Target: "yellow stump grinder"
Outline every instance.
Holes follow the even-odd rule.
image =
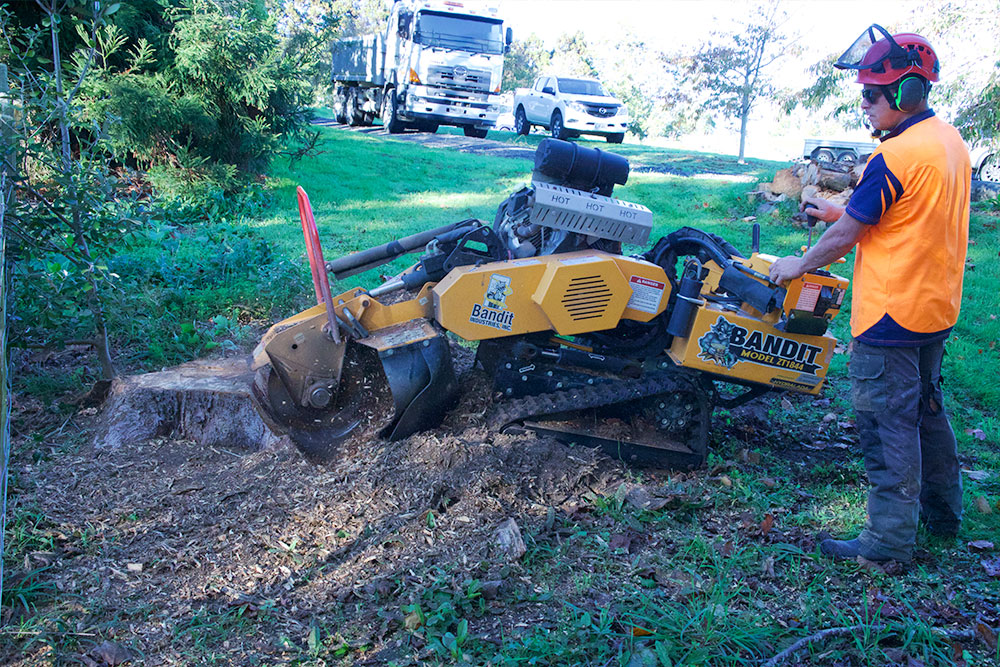
[[[311,460],[328,460],[351,432],[373,420],[382,422],[382,436],[395,440],[437,425],[457,400],[458,390],[448,338],[478,342],[476,362],[493,380],[494,400],[483,417],[494,430],[528,429],[575,443],[600,447],[632,463],[690,468],[704,463],[714,407],[732,408],[775,388],[817,395],[822,388],[836,341],[826,330],[842,303],[849,281],[821,269],[783,286],[768,281],[768,267],[775,257],[759,253],[759,228],[755,224],[749,258],[719,236],[688,227],[677,229],[640,254],[622,254],[622,244],[644,247],[651,233],[652,215],[646,207],[612,198],[613,186],[626,183],[630,164],[620,156],[547,138],[538,145],[532,182],[501,202],[492,225],[470,218],[325,263],[307,197],[300,188],[300,207],[318,305],[272,326],[254,353],[256,403],[271,427],[287,434]],[[421,252],[420,260],[394,278],[370,290],[358,288],[331,296],[327,275],[340,279],[382,265],[408,252]]]

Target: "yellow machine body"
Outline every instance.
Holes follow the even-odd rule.
[[[787,334],[756,318],[709,303],[698,311],[690,335],[685,338],[675,337],[668,354],[680,366],[701,370],[720,376],[739,379],[812,394],[819,393],[829,365],[836,339],[828,334],[820,336]]]
[[[633,258],[596,251],[582,251],[455,268],[432,289],[435,319],[446,329],[467,340],[480,340],[550,330],[560,335],[571,335],[614,328],[623,319],[648,321],[665,310],[672,290],[663,269],[655,264]]]

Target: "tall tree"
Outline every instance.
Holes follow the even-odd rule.
[[[1000,60],[1000,0],[953,0],[931,9],[925,8],[915,19],[916,30],[925,35],[934,47],[941,62],[941,81],[935,85],[932,102],[950,108],[954,113],[954,123],[968,142],[979,144],[990,144],[1000,149],[1000,77],[997,64]]]
[[[739,161],[743,163],[749,119],[759,99],[773,97],[776,91],[766,70],[787,52],[789,40],[781,32],[788,16],[779,7],[779,0],[771,0],[747,10],[748,20],[731,32],[713,32],[709,41],[689,62],[689,81],[709,92],[705,105],[739,119],[740,132]]]
[[[536,78],[548,69],[551,58],[551,53],[545,49],[541,40],[536,34],[531,34],[527,38],[514,40],[505,58],[502,89],[506,91],[512,90],[518,87],[530,87]]]
[[[558,39],[556,47],[552,54],[550,65],[554,73],[564,76],[599,77],[599,76],[591,46],[582,32],[578,31],[574,33],[565,33]]]

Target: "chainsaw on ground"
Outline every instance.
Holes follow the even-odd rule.
[[[665,467],[697,467],[706,460],[713,409],[735,407],[774,389],[819,394],[837,342],[826,330],[840,309],[849,281],[822,269],[781,286],[769,281],[768,268],[775,257],[759,253],[759,227],[755,224],[749,258],[720,236],[689,227],[677,229],[640,254],[623,254],[622,245],[645,247],[652,229],[652,213],[647,207],[613,198],[613,187],[627,183],[629,164],[622,156],[547,138],[538,145],[531,182],[500,203],[493,224],[469,218],[325,263],[307,195],[299,188],[300,211],[318,305],[272,326],[255,350],[253,398],[270,427],[287,434],[310,460],[330,460],[344,440],[361,427],[379,427],[381,435],[394,441],[438,425],[460,396],[450,349],[462,341],[477,344],[475,362],[491,379],[494,398],[483,419],[497,431],[528,430],[578,444],[598,446],[628,462]],[[357,288],[331,295],[328,274],[339,280],[382,265],[410,251],[423,253],[411,267],[371,289]]]

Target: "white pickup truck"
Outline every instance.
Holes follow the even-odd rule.
[[[584,134],[604,136],[609,143],[621,143],[628,127],[629,118],[627,109],[619,100],[607,94],[600,83],[594,79],[563,77],[543,76],[538,78],[532,88],[518,88],[515,92],[513,105],[516,132],[527,136],[533,124],[549,129],[553,138],[566,139]]]

